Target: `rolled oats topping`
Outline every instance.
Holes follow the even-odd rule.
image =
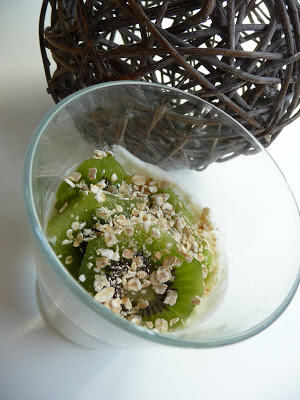
[[[170,320],[170,325],[171,327],[176,324],[179,320],[179,318],[177,317]]]
[[[65,267],[78,269],[77,281],[99,302],[121,318],[125,318],[138,326],[143,326],[155,332],[166,333],[171,330],[183,328],[188,317],[196,305],[200,304],[201,296],[207,295],[210,289],[209,278],[216,273],[211,265],[210,249],[206,239],[210,237],[214,228],[211,223],[208,208],[204,208],[197,215],[189,209],[176,192],[176,187],[165,181],[160,181],[138,171],[130,177],[109,151],[95,150],[94,157],[87,167],[82,166],[63,179],[65,183],[80,194],[82,198],[64,198],[57,210],[62,219],[66,214],[71,215],[62,235],[53,228],[50,239]],[[182,315],[182,310],[186,310],[186,315]],[[68,209],[74,209],[73,214]]]
[[[199,296],[195,296],[191,299],[191,303],[195,305],[199,305],[201,301],[201,298]]]
[[[164,303],[169,305],[172,306],[176,304],[178,294],[177,291],[173,290],[168,290],[167,293],[167,295],[164,301]]]
[[[132,178],[132,182],[134,185],[141,186],[145,184],[145,176],[138,174],[134,174]]]
[[[159,331],[157,332],[164,333],[168,331],[168,323],[165,319],[161,318],[157,318],[155,321],[155,328]]]
[[[94,297],[97,301],[101,302],[105,302],[111,299],[113,296],[115,292],[115,288],[111,287],[106,287],[108,288],[104,288],[98,292],[97,293]]]

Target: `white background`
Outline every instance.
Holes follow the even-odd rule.
[[[35,297],[35,273],[33,265],[29,231],[25,217],[21,191],[21,176],[25,150],[35,126],[53,104],[51,97],[45,92],[46,84],[38,45],[38,22],[41,0],[29,0],[16,2],[0,2],[0,39],[1,43],[0,84],[0,175],[1,179],[0,236],[1,255],[0,278],[0,399],[6,400],[65,399],[141,399],[169,399],[241,400],[300,400],[300,292],[298,291],[285,313],[268,329],[247,341],[227,347],[207,350],[186,350],[170,348],[160,348],[150,351],[131,351],[111,350],[103,353],[82,348],[68,342],[45,325],[39,314]],[[300,121],[296,121],[284,130],[268,150],[283,172],[300,205]]]

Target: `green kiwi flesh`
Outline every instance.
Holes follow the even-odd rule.
[[[109,265],[103,268],[99,271],[95,272],[96,260],[102,249],[108,249],[103,235],[88,243],[79,271],[79,276],[84,276],[85,280],[82,285],[91,294],[95,295],[94,283],[96,274],[105,274],[108,280],[114,279],[123,268],[124,274],[130,268],[131,260],[122,256],[124,250],[129,249],[133,251],[134,256],[140,256],[147,261],[140,269],[149,271],[148,275],[157,270],[163,263],[166,257],[173,256],[180,260],[180,266],[172,266],[171,270],[172,278],[167,284],[168,288],[164,294],[156,294],[153,290],[151,285],[146,289],[146,293],[143,294],[139,291],[133,294],[128,290],[124,295],[129,297],[133,305],[141,298],[148,301],[149,306],[138,310],[143,322],[151,321],[154,325],[157,318],[164,318],[168,323],[175,318],[179,318],[179,321],[168,330],[181,328],[193,310],[195,306],[191,301],[195,296],[201,297],[203,293],[202,264],[194,258],[191,262],[187,262],[182,254],[178,249],[178,243],[172,237],[172,236],[155,225],[145,228],[143,224],[138,224],[134,226],[134,236],[126,236],[124,231],[117,235],[117,243],[108,248],[115,252],[119,252],[121,258],[117,261],[110,260]],[[174,305],[170,305],[163,303],[169,289],[177,292],[177,300]],[[159,260],[155,258],[155,254],[158,251],[164,253]],[[152,234],[153,229],[159,232],[159,238],[155,238]],[[147,243],[148,238],[152,239],[152,243]]]
[[[83,182],[88,185],[95,184],[103,179],[106,181],[107,185],[118,185],[123,181],[128,182],[130,181],[130,177],[125,171],[123,167],[117,162],[113,156],[108,155],[108,156],[101,158],[102,159],[93,158],[86,160],[81,164],[77,167],[76,172],[80,173],[81,177],[76,184],[81,184],[79,183]],[[76,185],[72,188],[67,182],[63,181],[60,185],[57,191],[57,200],[55,206],[55,210],[60,210],[62,206],[78,193],[80,192],[80,188]],[[96,168],[97,171],[95,175],[95,179],[89,179],[89,170],[92,168]],[[114,173],[117,178],[112,181],[112,176]]]
[[[204,290],[212,276],[212,253],[207,242],[199,237],[197,227],[198,216],[193,212],[188,203],[182,201],[176,190],[162,183],[157,185],[157,193],[147,192],[147,177],[144,186],[138,189],[132,178],[110,153],[102,158],[92,158],[85,161],[76,169],[78,180],[67,183],[68,179],[62,182],[57,191],[56,214],[49,221],[47,228],[47,235],[54,251],[64,266],[83,287],[101,303],[111,308],[110,304],[98,300],[99,288],[95,289],[95,281],[103,274],[114,291],[113,299],[129,298],[133,309],[126,308],[122,302],[120,315],[129,319],[137,314],[143,325],[154,327],[159,319],[167,323],[169,331],[184,327],[187,320],[203,294]],[[189,252],[189,257],[185,257],[181,240],[175,241],[176,233],[170,224],[168,228],[161,228],[159,217],[153,222],[151,213],[159,205],[155,195],[166,194],[165,198],[173,213],[162,214],[164,219],[176,226],[178,219],[184,220],[183,235],[186,229],[191,231],[193,238],[199,245],[201,255]],[[178,261],[169,268],[171,278],[164,282],[165,287],[163,292],[157,292],[150,276],[160,270],[170,256]],[[132,271],[133,259],[139,257],[144,262],[136,268],[136,274],[145,273],[139,282],[146,285],[146,281],[152,283],[137,290],[131,290],[123,283],[125,275]],[[119,229],[115,219],[120,214],[135,232],[129,235],[124,226]],[[114,257],[100,267],[98,260],[102,257],[101,250],[113,251]],[[137,222],[139,212],[145,212],[146,223]],[[108,243],[106,239],[110,231],[115,237],[116,243]],[[176,293],[176,301],[167,302],[167,295]],[[132,258],[123,254],[124,250],[132,250]],[[108,215],[103,214],[103,209],[109,211]],[[139,307],[140,301],[144,302],[144,307]],[[123,184],[128,184],[125,193]],[[207,268],[207,275],[202,275]],[[98,188],[101,196],[97,196]]]
[[[55,215],[49,220],[46,233],[55,252],[60,257],[61,261],[73,276],[77,278],[78,272],[84,253],[87,241],[83,241],[80,246],[74,248],[73,241],[68,238],[67,231],[71,229],[75,240],[78,234],[82,233],[84,229],[88,229],[98,222],[105,223],[105,220],[99,216],[98,210],[105,207],[110,210],[115,210],[113,217],[121,214],[116,209],[117,204],[122,207],[122,214],[127,217],[129,217],[132,209],[137,203],[138,199],[129,200],[117,198],[111,194],[106,194],[104,201],[100,203],[96,198],[95,194],[90,192],[86,194],[82,191],[70,199],[67,208],[63,211]],[[75,231],[72,228],[72,224],[77,222],[79,226]],[[71,256],[73,260],[70,264],[66,263],[66,258]]]

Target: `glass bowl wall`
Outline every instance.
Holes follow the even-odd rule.
[[[160,344],[175,346],[200,348],[220,346],[243,340],[259,332],[271,324],[284,310],[292,299],[299,282],[299,212],[290,189],[280,171],[265,149],[238,123],[212,105],[190,94],[160,85],[129,81],[107,83],[91,87],[73,94],[53,108],[39,124],[29,144],[24,167],[24,199],[29,223],[34,235],[36,252],[35,261],[39,296],[44,315],[61,334],[73,341],[87,347],[100,348],[104,345],[110,345],[131,348]],[[143,161],[158,166],[172,174],[185,191],[192,194],[194,199],[211,210],[214,222],[225,242],[225,255],[219,257],[224,269],[219,278],[219,288],[227,287],[221,303],[211,316],[195,327],[169,334],[160,334],[133,324],[115,315],[98,303],[69,275],[55,255],[45,235],[46,224],[57,188],[65,174],[83,160],[91,157],[95,148],[110,148],[117,143]],[[217,140],[222,144],[224,151],[218,154],[213,151]],[[239,138],[244,147],[239,148]]]

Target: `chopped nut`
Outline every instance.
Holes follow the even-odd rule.
[[[82,273],[79,277],[79,279],[82,283],[83,282],[86,280],[86,276],[83,274]]]
[[[208,274],[208,270],[206,266],[202,266],[202,278],[205,279],[206,279],[206,278]]]
[[[154,258],[157,260],[159,260],[161,257],[161,253],[158,251],[157,250],[154,254]]]
[[[153,241],[151,237],[147,237],[145,240],[146,243],[148,244],[152,244]]]
[[[111,299],[113,296],[115,292],[115,288],[111,287],[106,287],[98,292],[94,297],[97,301],[101,302],[105,302]]]

